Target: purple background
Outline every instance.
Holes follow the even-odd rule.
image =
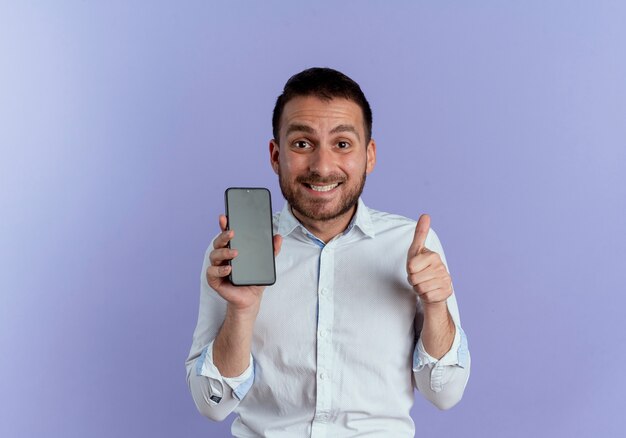
[[[417,396],[413,414],[419,432],[433,436],[563,437],[616,436],[624,428],[626,339],[623,327],[626,285],[626,116],[626,6],[620,1],[434,2],[226,2],[24,2],[0,5],[0,437],[228,437],[231,420],[216,424],[198,415],[186,387],[184,365],[196,319],[202,258],[223,209],[223,190],[230,185],[260,185],[272,188],[275,210],[282,208],[282,198],[268,160],[271,109],[287,77],[311,65],[332,66],[359,81],[373,107],[379,164],[365,186],[364,201],[374,208],[415,217],[428,211],[446,250],[473,359],[472,375],[462,403],[442,413]]]

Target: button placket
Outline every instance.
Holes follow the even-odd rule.
[[[333,298],[334,264],[334,254],[333,245],[329,243],[322,250],[320,256],[320,263],[318,289],[317,365],[317,383],[315,421],[323,423],[329,421],[332,404],[332,327],[334,315]]]

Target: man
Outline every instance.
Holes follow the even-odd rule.
[[[448,409],[460,400],[469,376],[470,359],[443,250],[426,214],[418,222],[367,208],[360,198],[367,176],[376,163],[376,144],[371,137],[372,113],[359,85],[341,73],[327,68],[311,68],[291,77],[277,101],[273,116],[273,138],[269,145],[271,165],[279,177],[281,190],[287,202],[282,211],[274,215],[277,282],[271,287],[236,287],[228,282],[229,261],[237,256],[237,250],[226,246],[237,230],[226,230],[226,217],[219,216],[220,233],[209,248],[203,265],[199,317],[187,363],[187,381],[199,412],[214,420],[222,420],[233,411],[238,414],[231,431],[237,437],[350,437],[354,436],[413,437],[416,428],[409,414],[413,401],[414,387],[439,408]]]

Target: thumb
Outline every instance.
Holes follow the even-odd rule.
[[[276,257],[280,252],[282,245],[282,243],[283,239],[281,235],[277,234],[273,236],[274,248],[274,256]]]
[[[413,240],[409,249],[409,256],[413,256],[419,253],[425,246],[425,241],[429,231],[430,227],[430,216],[427,214],[422,214],[419,219],[416,225],[415,232]]]

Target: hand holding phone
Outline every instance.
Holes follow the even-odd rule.
[[[233,285],[239,286],[260,285],[269,285],[274,284],[276,279],[274,253],[271,196],[269,190],[264,188],[228,188],[225,193],[225,203],[229,229],[234,231],[234,236],[229,243],[229,247],[237,250],[238,256],[230,261],[231,269],[229,278]]]
[[[229,280],[232,268],[230,262],[239,257],[239,251],[235,246],[230,244],[236,232],[228,228],[228,221],[226,215],[219,215],[219,226],[221,231],[213,241],[213,248],[209,255],[209,265],[206,270],[205,274],[209,286],[215,291],[235,309],[247,313],[256,314],[265,286],[234,286],[230,280]],[[273,235],[273,246],[274,250],[271,256],[273,262],[274,257],[277,256],[282,245],[282,236],[278,235]],[[268,211],[271,211],[271,206]]]

